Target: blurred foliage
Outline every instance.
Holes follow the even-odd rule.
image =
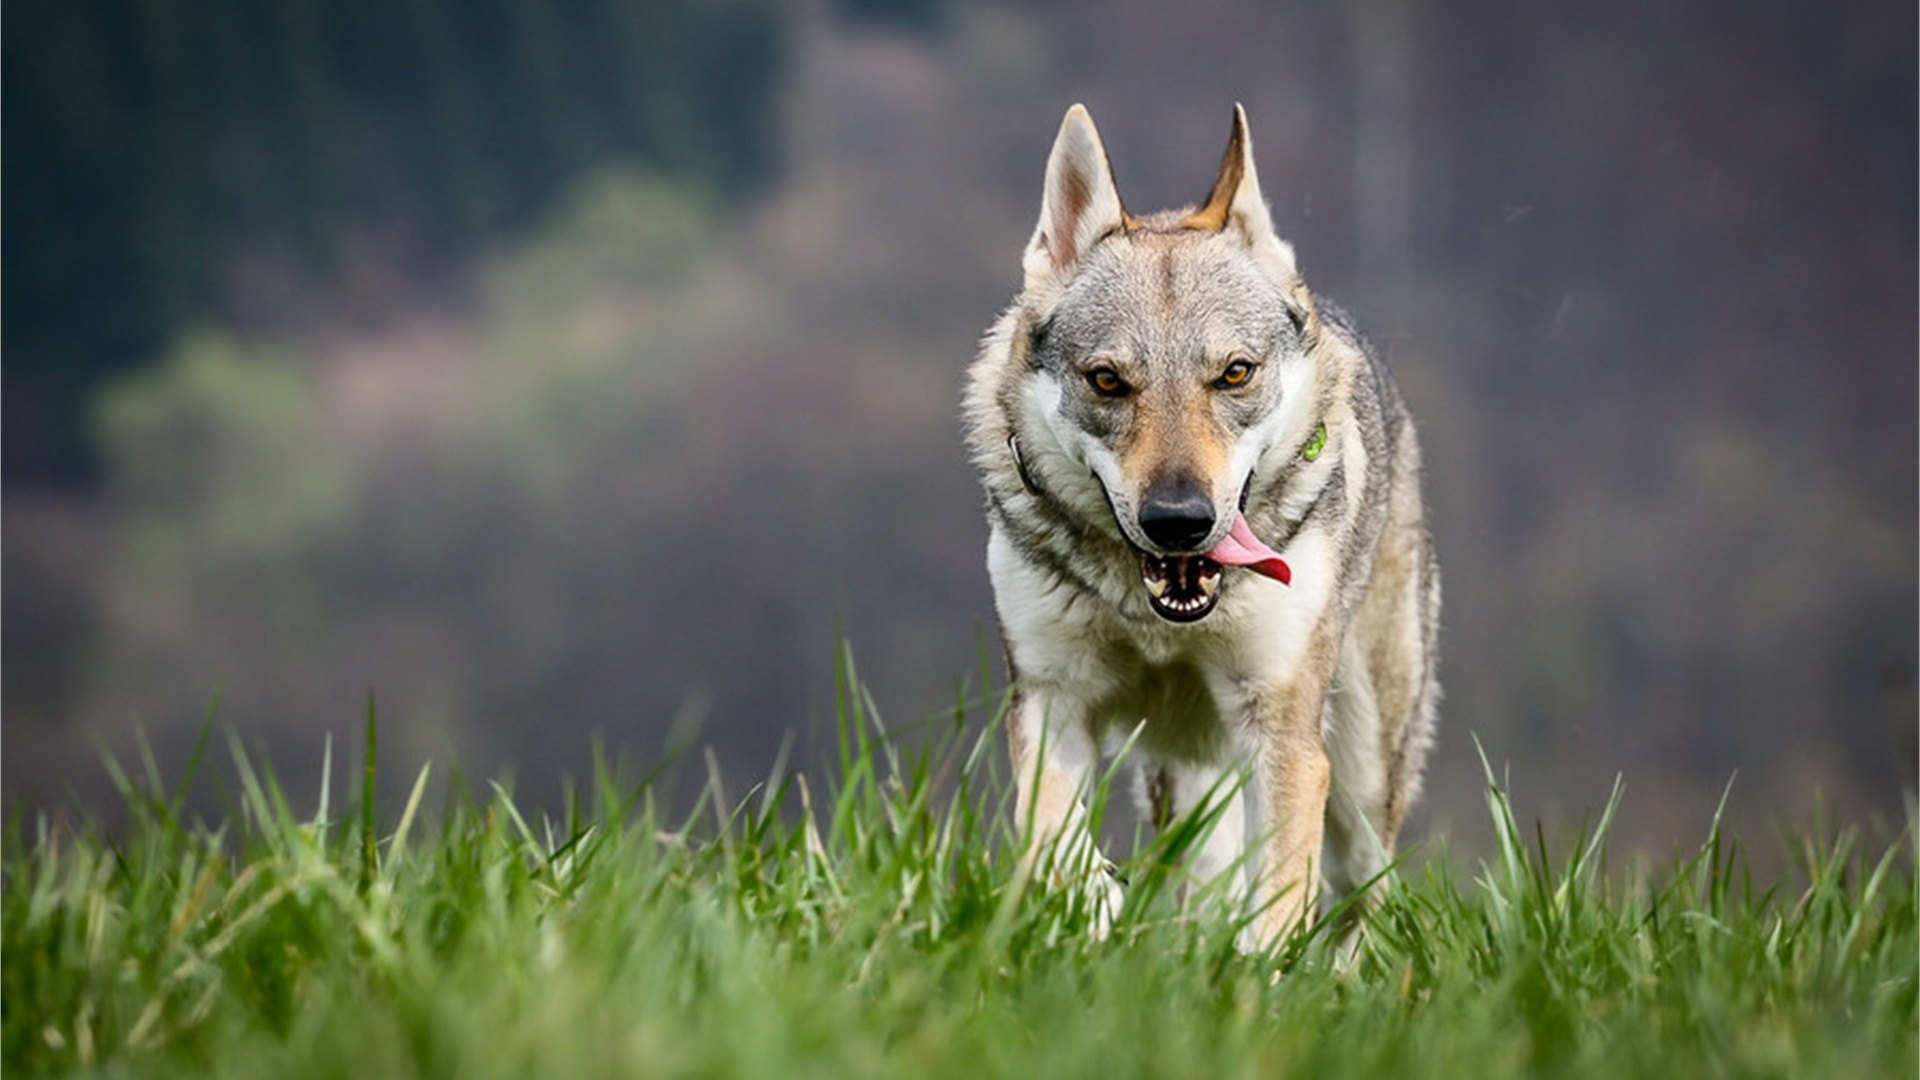
[[[86,468],[78,421],[87,394],[106,376],[156,356],[177,327],[223,315],[229,295],[258,285],[228,278],[258,272],[261,260],[323,284],[365,271],[357,246],[386,244],[403,277],[430,276],[541,212],[574,176],[606,161],[630,161],[729,196],[763,183],[773,174],[777,144],[773,99],[788,53],[785,9],[769,0],[447,0],[306,2],[21,0],[9,4],[0,73],[5,155],[4,271],[7,482],[72,479]]]
[[[314,373],[291,358],[275,352],[247,353],[231,337],[206,330],[186,337],[159,367],[118,383],[103,397],[99,409],[101,436],[138,531],[128,548],[164,558],[164,563],[141,568],[140,573],[162,581],[180,581],[209,547],[222,568],[305,545],[345,508],[344,455],[314,453],[319,418],[311,413]],[[218,508],[210,519],[188,522],[175,513],[187,505]]]
[[[720,709],[727,719],[707,734],[737,747],[763,740],[769,723],[804,720],[804,685],[829,672],[834,620],[887,628],[873,656],[916,679],[934,650],[965,664],[976,625],[953,594],[976,585],[977,539],[969,534],[926,538],[927,520],[894,512],[945,465],[941,503],[967,512],[975,498],[955,450],[926,432],[951,426],[951,370],[939,364],[898,371],[898,353],[861,342],[835,353],[793,337],[795,300],[742,243],[744,224],[710,197],[629,167],[584,176],[522,241],[500,248],[478,267],[482,310],[302,352],[252,344],[211,332],[189,335],[160,368],[115,384],[96,414],[109,465],[112,545],[100,594],[112,630],[89,672],[83,714],[152,716],[170,726],[224,681],[227,713],[277,745],[341,715],[370,686],[397,724],[396,753],[516,764],[551,779],[586,746],[554,731],[635,723],[622,739],[652,744],[677,708],[689,722]],[[829,554],[858,564],[863,596],[823,562]],[[875,611],[913,595],[937,597],[918,611]]]
[[[926,33],[936,32],[945,27],[948,14],[948,0],[835,0],[835,10],[849,22],[901,28]]]
[[[582,501],[603,486],[596,449],[609,438],[647,449],[680,353],[638,327],[685,295],[699,239],[713,220],[704,199],[641,172],[616,168],[582,180],[527,243],[493,261],[486,275],[490,316],[473,325],[425,327],[392,351],[381,345],[322,358],[243,342],[212,330],[187,335],[160,366],[116,383],[100,400],[95,421],[108,461],[116,535],[105,592],[125,639],[98,673],[104,687],[174,682],[164,671],[185,667],[209,687],[229,663],[280,680],[267,709],[291,724],[326,671],[381,671],[421,736],[467,718],[481,699],[532,701],[556,689],[510,662],[475,680],[474,657],[545,659],[536,638],[554,628],[530,622],[544,593],[556,604],[578,599],[555,575],[581,572],[550,545],[586,542],[607,532],[605,500]]]

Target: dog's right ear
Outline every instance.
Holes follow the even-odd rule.
[[[1125,227],[1127,218],[1118,195],[1104,147],[1087,110],[1077,103],[1067,111],[1048,160],[1040,219],[1022,260],[1027,287],[1064,284],[1091,249],[1106,236]]]

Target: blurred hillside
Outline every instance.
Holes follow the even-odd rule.
[[[431,274],[384,261],[380,288],[317,272],[254,285],[285,237],[222,231],[207,304],[140,368],[86,397],[103,482],[91,498],[7,491],[5,786],[11,803],[97,790],[93,739],[126,748],[136,720],[175,762],[219,684],[222,718],[305,781],[325,731],[350,733],[372,687],[391,756],[453,758],[473,776],[510,766],[536,798],[586,770],[591,734],[644,766],[686,732],[714,745],[736,792],[764,774],[784,738],[829,739],[835,634],[844,632],[889,721],[906,725],[948,708],[992,627],[978,494],[958,442],[957,390],[978,333],[1013,293],[1048,145],[1065,105],[1085,100],[1099,123],[1130,207],[1176,205],[1204,194],[1235,100],[1247,104],[1264,185],[1311,281],[1355,311],[1393,361],[1422,425],[1448,596],[1442,748],[1431,785],[1433,822],[1479,821],[1476,734],[1527,811],[1560,822],[1594,811],[1619,771],[1630,784],[1621,837],[1657,849],[1697,832],[1736,770],[1733,815],[1752,831],[1823,801],[1836,818],[1898,817],[1915,758],[1916,410],[1915,12],[1908,6],[1670,4],[1463,6],[1443,20],[1403,0],[1366,0],[1343,9],[1280,10],[1222,3],[871,5],[797,9],[769,65],[768,145],[738,151],[779,171],[690,168],[628,146],[526,165],[548,178],[511,218],[452,242]],[[733,71],[667,69],[658,123],[696,142],[738,136],[718,106]],[[133,162],[134,188],[174,175],[220,218],[261,189],[204,147],[173,169]],[[434,226],[402,203],[394,218],[357,225],[374,242]],[[37,212],[40,186],[7,184],[9,271],[16,215]],[[491,118],[504,91],[482,76],[461,107]],[[406,104],[370,90],[362,111],[395,126]],[[38,361],[8,341],[8,395]],[[549,103],[562,113],[611,91],[586,85]],[[677,58],[685,29],[634,39]]]

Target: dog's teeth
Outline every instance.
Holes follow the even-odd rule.
[[[1220,572],[1216,570],[1209,570],[1201,573],[1198,577],[1198,584],[1204,595],[1210,596],[1216,591],[1221,577]]]
[[[1157,599],[1164,598],[1168,588],[1168,583],[1163,579],[1151,577],[1144,577],[1144,584],[1151,595]]]

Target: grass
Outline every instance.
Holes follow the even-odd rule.
[[[296,814],[274,779],[236,751],[239,803],[225,821],[187,820],[181,782],[121,777],[135,823],[118,837],[15,820],[5,833],[2,1063],[7,1076],[414,1077],[1263,1077],[1272,1075],[1542,1077],[1913,1077],[1916,1067],[1916,902],[1912,835],[1870,852],[1850,834],[1800,837],[1796,880],[1764,889],[1750,879],[1739,847],[1714,829],[1695,855],[1663,865],[1608,865],[1605,821],[1562,851],[1522,830],[1499,787],[1488,784],[1497,855],[1467,872],[1440,854],[1383,891],[1358,961],[1342,966],[1318,929],[1269,956],[1242,955],[1228,925],[1184,917],[1170,898],[1182,829],[1124,861],[1131,893],[1110,939],[1092,941],[1076,895],[1022,881],[992,735],[962,724],[911,752],[883,732],[859,693],[845,695],[838,779],[825,784],[781,771],[738,804],[710,798],[689,818],[668,820],[649,792],[601,772],[559,820],[533,820],[503,788],[475,794],[456,784],[430,825],[423,811],[426,770],[396,815],[372,801],[376,755],[367,754],[357,805]]]

